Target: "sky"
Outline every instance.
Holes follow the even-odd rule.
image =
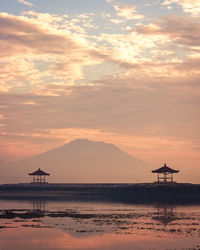
[[[96,141],[102,141],[115,144],[128,153],[152,164],[155,168],[161,167],[165,161],[172,167],[182,171],[183,181],[190,173],[192,181],[198,182],[200,176],[200,130],[200,84],[200,0],[56,0],[29,0],[2,0],[0,6],[0,159],[13,161],[37,154],[62,145],[78,138],[86,138]]]

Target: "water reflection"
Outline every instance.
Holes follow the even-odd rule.
[[[157,211],[156,212],[152,217],[153,220],[156,220],[162,223],[165,227],[170,223],[178,219],[175,213],[174,212],[174,205],[162,204],[157,204],[156,207]]]
[[[32,204],[32,211],[38,213],[46,212],[45,211],[46,205],[46,201],[44,200],[35,200],[31,202]]]
[[[12,250],[15,249],[25,250],[40,249],[44,250],[49,249],[94,249],[98,250],[137,249],[164,249],[168,248],[175,249],[191,248],[197,249],[200,244],[200,213],[199,206],[176,206],[167,204],[147,205],[134,205],[97,203],[75,202],[48,202],[48,210],[46,201],[36,201],[29,203],[29,209],[24,202],[24,210],[22,203],[13,202],[13,210],[10,203],[6,205],[6,201],[1,201],[0,220],[0,249]],[[11,217],[6,211],[13,212]]]

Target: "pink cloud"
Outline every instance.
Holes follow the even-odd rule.
[[[22,77],[28,81],[32,85],[32,89],[37,88],[42,83],[42,79],[47,78],[52,82],[58,81],[58,84],[61,84],[61,80],[64,84],[72,84],[75,80],[83,78],[82,71],[83,66],[95,63],[100,59],[94,58],[91,52],[93,48],[82,35],[74,34],[68,30],[64,29],[60,30],[56,25],[56,22],[61,20],[60,17],[30,12],[29,17],[21,16],[16,16],[5,13],[0,13],[0,39],[2,46],[0,50],[1,60],[3,66],[5,79],[4,83],[1,81],[1,89],[5,91],[17,86],[12,85],[7,89],[5,89],[5,85],[11,80],[23,80]],[[40,60],[49,65],[45,71],[41,71],[34,65],[37,60]],[[35,74],[30,75],[31,72]],[[48,22],[45,21],[47,18]]]
[[[199,46],[200,44],[199,38],[200,26],[199,19],[194,18],[190,17],[170,16],[168,16],[163,18],[156,20],[158,21],[153,24],[149,24],[145,26],[142,26],[137,29],[137,32],[140,33],[147,35],[162,35],[167,36],[173,40],[173,41],[184,45],[193,46]]]
[[[18,0],[18,2],[24,4],[24,5],[33,6],[33,4],[27,1],[23,0]]]

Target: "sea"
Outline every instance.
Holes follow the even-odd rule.
[[[110,202],[86,201],[57,201],[41,199],[25,200],[7,199],[5,200],[0,200],[0,249],[3,250],[103,250],[129,250],[156,249],[160,250],[165,249],[185,249],[200,249],[200,205],[181,205],[161,203],[145,204],[127,204]]]

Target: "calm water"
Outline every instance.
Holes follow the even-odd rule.
[[[200,206],[189,206],[145,205],[129,205],[109,203],[64,202],[36,201],[32,202],[8,201],[0,201],[0,249],[9,250],[30,250],[34,249],[41,250],[52,249],[50,250],[69,249],[115,250],[144,249],[200,249]]]

